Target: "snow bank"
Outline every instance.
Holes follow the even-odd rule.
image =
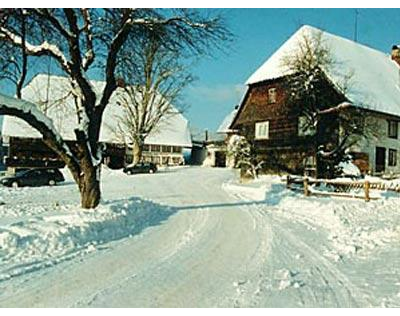
[[[277,181],[277,177],[265,177],[250,185],[230,184],[224,184],[223,188],[237,198],[244,200],[264,201],[266,205],[261,205],[260,209],[275,216],[283,218],[289,222],[306,226],[307,230],[322,232],[327,238],[327,243],[324,247],[324,255],[328,258],[335,261],[354,256],[361,258],[366,258],[376,251],[400,242],[400,212],[398,211],[400,202],[400,194],[385,195],[387,197],[376,201],[372,201],[367,203],[361,200],[353,200],[345,198],[313,197],[305,197],[300,193],[287,190],[283,181]]]
[[[248,200],[261,201],[265,200],[266,196],[266,191],[268,191],[267,185],[263,185],[258,188],[244,186],[233,183],[225,183],[221,186],[224,190],[232,192],[244,199]]]
[[[242,199],[248,200],[261,201],[266,200],[266,193],[274,191],[274,185],[281,183],[280,177],[276,176],[261,176],[251,182],[244,184],[237,181],[232,181],[226,182],[222,184],[222,188],[227,191]]]
[[[362,176],[361,175],[360,169],[355,165],[351,162],[341,162],[339,165],[339,166],[342,170],[343,175],[358,177]]]
[[[150,201],[135,198],[116,202],[109,202],[100,206],[95,210],[85,210],[72,205],[60,206],[56,215],[38,216],[9,225],[0,227],[0,281],[14,276],[45,267],[84,253],[94,251],[99,244],[134,235],[149,226],[157,225],[175,212],[172,208],[161,206]],[[37,213],[50,212],[52,205],[46,206],[31,206],[31,213]]]

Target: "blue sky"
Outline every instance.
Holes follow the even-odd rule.
[[[195,66],[194,73],[199,79],[187,90],[185,100],[190,107],[185,113],[193,126],[203,129],[215,130],[223,119],[239,101],[245,88],[244,84],[248,77],[302,25],[308,24],[350,39],[354,39],[355,9],[228,9],[223,11],[229,27],[236,37],[227,54],[218,53],[216,57],[204,59]],[[358,9],[358,42],[380,50],[389,53],[393,44],[400,44],[400,9]]]

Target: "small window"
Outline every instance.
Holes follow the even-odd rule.
[[[315,135],[315,127],[311,124],[310,123],[306,116],[299,116],[298,121],[298,136],[310,136]]]
[[[398,122],[396,121],[388,121],[388,137],[393,138],[398,138]]]
[[[268,103],[276,103],[277,96],[277,92],[276,88],[269,88],[268,91]]]
[[[388,165],[393,167],[396,166],[397,166],[397,150],[393,149],[389,149],[389,155],[388,159],[389,157]]]
[[[259,122],[255,124],[255,138],[258,139],[269,139],[269,121],[265,121],[267,122]]]

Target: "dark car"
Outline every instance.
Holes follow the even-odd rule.
[[[126,166],[123,170],[123,172],[130,175],[130,174],[147,173],[153,173],[157,171],[157,166],[153,163],[137,163],[139,164]]]
[[[5,186],[13,187],[32,186],[50,185],[51,186],[55,185],[59,182],[63,182],[64,178],[61,172],[57,169],[33,169],[29,170],[21,171],[17,172],[15,176],[6,177],[0,180],[0,183]]]

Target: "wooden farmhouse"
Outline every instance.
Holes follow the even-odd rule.
[[[388,173],[400,173],[400,163],[399,158],[400,142],[398,128],[400,117],[400,50],[398,46],[393,46],[392,51],[388,54],[347,39],[320,30],[310,26],[303,26],[295,33],[260,67],[247,79],[247,89],[230,128],[255,142],[259,155],[265,159],[267,166],[284,171],[302,173],[307,169],[315,167],[317,149],[314,145],[315,130],[304,129],[305,120],[298,107],[288,104],[284,82],[286,77],[291,75],[282,62],[282,57],[295,52],[299,42],[306,36],[320,35],[335,61],[335,67],[326,73],[326,96],[330,98],[332,105],[348,102],[353,109],[358,109],[353,113],[362,113],[365,126],[376,126],[376,133],[372,136],[362,138],[348,149],[354,163],[365,173],[381,174]],[[342,125],[329,123],[335,120],[328,116],[322,124],[321,130],[332,142],[340,142]],[[346,73],[352,73],[351,84],[344,94],[336,88]]]
[[[78,125],[74,99],[68,79],[60,76],[50,76],[43,74],[35,76],[22,92],[23,98],[36,104],[46,115],[52,119],[54,125],[67,142],[74,142],[74,130]],[[12,169],[46,167],[63,167],[64,163],[43,142],[40,134],[21,119],[10,116],[5,116],[3,121],[2,132],[3,143],[6,147],[4,162],[6,167]],[[184,163],[184,153],[186,149],[190,151],[192,144],[188,121],[182,114],[172,107],[171,113],[163,117],[155,129],[146,137],[142,160],[154,162],[159,165],[178,165]],[[117,133],[117,126],[124,113],[114,95],[104,113],[100,136],[100,142],[104,144],[105,152],[105,163],[113,168],[120,168],[132,161],[132,155],[128,145],[122,139],[120,133]],[[97,92],[102,90],[104,83],[97,81],[91,81]]]

